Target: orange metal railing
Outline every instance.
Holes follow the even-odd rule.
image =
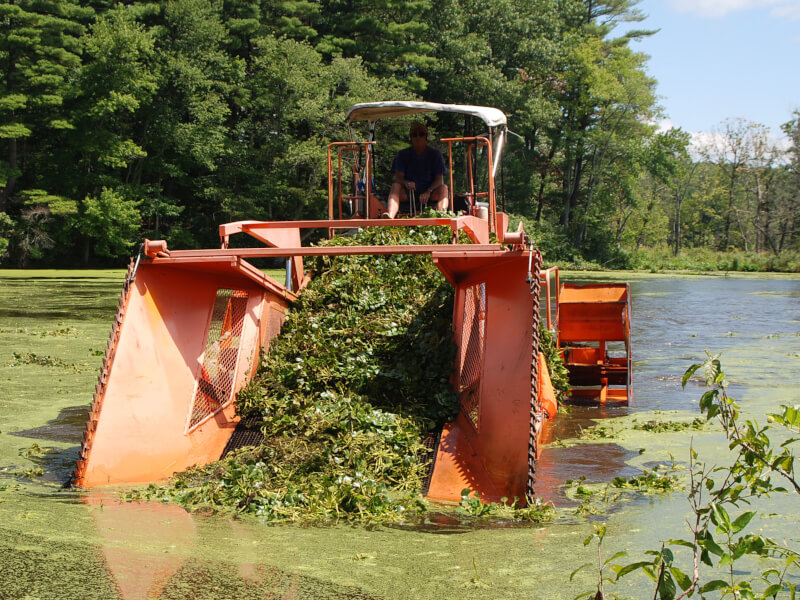
[[[469,137],[462,137],[442,138],[442,142],[448,142],[448,163],[450,178],[450,187],[451,197],[454,193],[453,142],[473,142],[467,148],[467,172],[470,188],[469,195],[472,200],[471,214],[475,214],[472,209],[477,197],[488,197],[489,207],[489,228],[491,233],[497,233],[496,199],[495,182],[491,167],[493,163],[491,142],[487,138],[480,136],[471,136]],[[487,151],[488,171],[487,192],[475,192],[475,180],[472,159],[472,152],[477,147],[485,147]]]
[[[365,142],[348,141],[350,142],[334,142],[329,144],[327,153],[328,175],[328,216],[331,220],[335,218],[334,211],[334,198],[338,199],[338,219],[344,219],[343,202],[348,199],[357,203],[363,199],[365,212],[368,217],[369,209],[369,195],[371,191],[372,173],[371,173],[373,141]],[[344,194],[342,182],[342,167],[343,163],[342,156],[344,152],[352,152],[356,162],[356,155],[365,150],[365,161],[364,172],[365,188],[364,195],[359,194],[356,188],[353,194]],[[334,195],[334,184],[333,151],[335,147],[337,151],[338,194]],[[357,204],[353,212],[358,213]],[[358,173],[354,173],[354,177],[358,177]]]

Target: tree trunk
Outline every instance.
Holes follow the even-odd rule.
[[[541,215],[543,208],[544,197],[544,192],[548,167],[552,164],[552,160],[555,154],[557,146],[555,140],[552,144],[548,157],[547,162],[543,164],[540,173],[540,183],[537,200],[537,210],[535,219],[536,223],[540,222]]]
[[[579,151],[578,156],[571,166],[566,170],[564,182],[564,188],[565,204],[562,216],[562,224],[564,235],[568,234],[571,214],[571,208],[576,204],[577,193],[582,172],[582,153]]]
[[[16,177],[12,176],[9,177],[5,186],[0,193],[0,212],[5,212],[16,185]],[[17,141],[14,137],[8,140],[9,147],[8,152],[8,162],[11,170],[16,170],[18,162],[17,155]]]
[[[673,253],[675,257],[679,254],[681,243],[681,217],[682,199],[679,195],[676,199],[676,213],[674,226]]]
[[[727,251],[730,245],[730,238],[731,220],[733,212],[734,198],[735,175],[732,175],[729,191],[729,205],[726,213],[724,225],[724,243],[722,249],[720,250]]]
[[[90,252],[91,246],[91,239],[88,235],[84,239],[82,255],[82,267],[88,267],[89,263]]]

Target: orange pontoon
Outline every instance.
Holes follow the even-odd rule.
[[[260,352],[268,351],[270,341],[280,330],[286,311],[305,285],[302,256],[369,254],[429,254],[456,291],[453,328],[459,352],[453,381],[463,405],[457,420],[445,425],[436,452],[427,493],[432,499],[458,500],[464,487],[479,493],[483,500],[525,499],[533,494],[535,460],[545,422],[556,415],[557,407],[545,362],[538,351],[540,255],[522,229],[508,231],[508,216],[497,210],[494,178],[506,133],[505,115],[497,109],[412,102],[388,102],[357,105],[347,114],[349,122],[368,121],[370,140],[331,144],[329,152],[329,219],[314,221],[272,222],[244,221],[220,226],[220,249],[173,251],[162,241],[146,241],[140,259],[129,269],[73,480],[80,486],[158,481],[195,464],[218,460],[238,421],[235,411],[235,395],[255,372]],[[464,215],[444,218],[378,219],[371,185],[375,124],[384,117],[438,111],[461,113],[483,120],[489,131],[481,136],[447,139],[452,191],[453,143],[465,147],[468,188],[460,194]],[[453,244],[420,246],[301,246],[301,230],[315,228],[336,232],[361,226],[450,226]],[[276,282],[247,261],[257,257],[279,257],[286,260],[286,282]],[[559,324],[574,323],[572,305],[587,298],[565,286],[559,294]],[[264,245],[256,248],[230,248],[231,236],[245,233]],[[594,368],[601,380],[609,375],[603,360]],[[473,172],[482,159],[486,173],[480,178]],[[462,231],[472,243],[457,243]],[[343,191],[356,179],[353,193]],[[478,180],[485,181],[486,189],[478,189]],[[576,339],[562,334],[562,343]]]

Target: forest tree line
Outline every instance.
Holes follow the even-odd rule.
[[[348,138],[343,115],[356,102],[399,99],[496,106],[507,113],[513,136],[504,155],[501,196],[507,211],[524,216],[550,257],[625,267],[627,255],[641,248],[667,248],[675,255],[688,248],[737,249],[782,255],[797,252],[800,199],[800,113],[787,116],[788,147],[774,148],[765,127],[740,120],[725,120],[710,144],[690,155],[688,134],[680,130],[658,131],[659,109],[654,79],[647,75],[646,56],[634,49],[636,39],[655,33],[634,28],[644,18],[631,0],[163,0],[117,4],[110,0],[0,0],[0,70],[0,259],[5,266],[119,265],[143,237],[168,239],[172,248],[216,245],[216,224],[237,219],[289,219],[323,217],[326,211],[326,149],[329,142]]]

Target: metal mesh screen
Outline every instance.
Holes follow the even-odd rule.
[[[187,431],[198,425],[203,420],[216,412],[231,399],[234,383],[244,317],[246,311],[248,295],[245,291],[220,288],[217,293],[207,336],[202,369],[191,408]]]
[[[464,295],[464,309],[459,348],[460,360],[459,390],[463,410],[475,427],[479,427],[480,381],[483,362],[485,341],[486,301],[485,282],[466,287]]]
[[[265,342],[265,351],[268,351],[271,345],[271,341],[280,333],[282,325],[285,319],[285,312],[274,307],[271,307],[269,311],[269,316],[267,324],[267,330]]]

